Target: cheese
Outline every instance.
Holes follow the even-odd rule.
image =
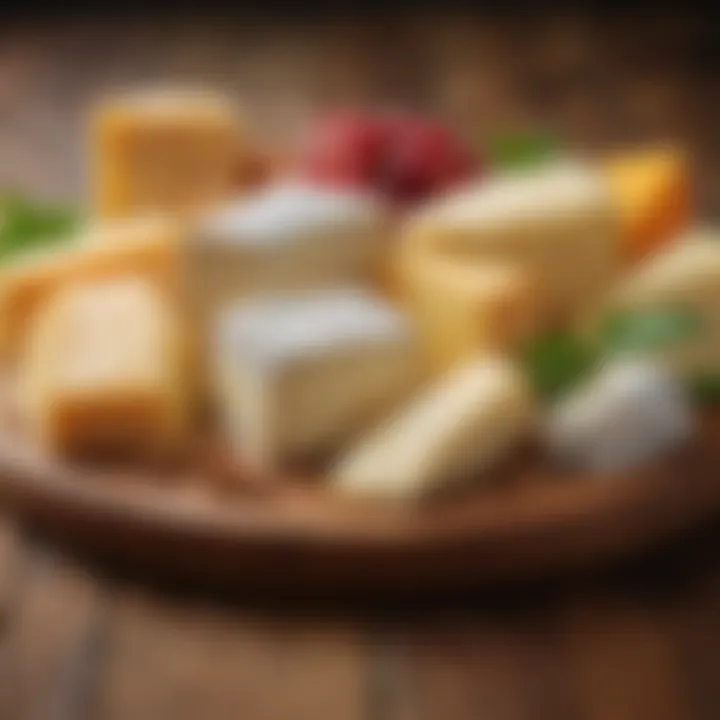
[[[74,244],[64,247],[58,246],[25,256],[0,271],[0,352],[6,357],[15,355],[21,345],[29,319],[43,300],[64,284],[127,275],[140,275],[151,279],[169,290],[176,285],[178,272],[176,260],[181,234],[181,226],[174,221],[156,215],[142,218],[102,222],[92,225],[81,233]]]
[[[717,372],[720,367],[720,231],[707,228],[694,230],[647,260],[617,286],[594,313],[597,322],[608,314],[624,310],[634,311],[688,308],[698,313],[702,321],[701,331],[686,341],[664,349],[656,356],[677,370],[691,374],[697,372]]]
[[[209,92],[172,90],[142,92],[112,97],[99,104],[90,120],[96,213],[104,218],[159,211],[191,211],[211,205],[230,195],[243,172],[241,168],[256,161],[245,129],[233,104],[224,97]]]
[[[187,409],[185,367],[186,356],[178,320],[166,297],[149,282],[141,277],[68,287],[51,296],[33,319],[20,369],[20,399],[30,433],[43,448],[53,453],[72,456],[109,450],[136,453],[174,448],[181,440],[187,425]]]
[[[622,229],[623,252],[630,260],[635,260],[676,237],[690,221],[690,193],[687,160],[681,152],[672,148],[662,147],[650,149],[637,150],[611,157],[604,163],[604,170],[619,210]]]
[[[447,253],[466,263],[477,263],[492,260],[519,262],[538,282],[537,309],[544,321],[565,320],[598,296],[614,278],[620,263],[619,225],[616,211],[608,190],[599,173],[578,163],[565,161],[533,169],[522,174],[508,174],[488,179],[429,205],[410,220],[403,241],[403,253]]]
[[[518,264],[497,262],[465,263],[455,258],[431,255],[409,255],[405,258],[404,279],[404,295],[411,313],[416,319],[425,341],[426,351],[438,368],[445,369],[484,350],[490,352],[512,349],[529,336],[537,324],[536,311],[537,290],[531,280],[529,272]]]
[[[529,389],[521,373],[510,362],[498,357],[486,357],[458,367],[383,423],[342,458],[333,473],[335,485],[340,491],[360,496],[398,498],[418,497],[454,480],[471,478],[488,469],[528,434],[533,424],[534,410]]]
[[[621,472],[660,457],[670,449],[679,445],[691,436],[695,425],[691,404],[680,383],[662,367],[647,362],[625,359],[608,365],[551,411],[544,434],[552,452],[575,470],[595,472]]]
[[[384,214],[379,203],[367,195],[295,185],[281,185],[259,193],[252,198],[232,204],[207,216],[187,243],[185,257],[186,277],[192,303],[197,313],[202,338],[211,337],[213,320],[224,306],[258,294],[283,295],[340,285],[347,281],[361,281],[368,278],[374,270],[384,227]]]
[[[311,457],[329,451],[389,408],[414,387],[421,374],[414,335],[405,318],[381,300],[362,291],[350,288],[330,290],[299,298],[281,298],[258,300],[225,311],[219,323],[215,360],[218,396],[228,436],[236,450],[259,467],[271,467],[281,459]]]

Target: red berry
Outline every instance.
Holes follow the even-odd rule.
[[[447,128],[435,121],[413,117],[399,117],[387,123],[391,137],[388,146],[388,156],[385,168],[386,186],[391,195],[401,200],[416,200],[444,190],[468,176],[472,169],[472,160],[468,152]]]
[[[312,135],[305,161],[305,167],[308,175],[316,180],[333,184],[368,186],[374,185],[383,152],[384,134],[380,123],[373,118],[358,112],[346,111],[331,115],[317,125]]]

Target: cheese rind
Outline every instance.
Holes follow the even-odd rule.
[[[130,453],[173,448],[182,439],[187,425],[187,404],[186,351],[178,317],[163,293],[146,280],[134,278],[101,283],[76,285],[60,291],[49,298],[33,320],[20,369],[21,404],[31,433],[41,446],[55,454],[69,455],[116,450]]]
[[[518,263],[530,272],[538,283],[537,304],[540,317],[547,322],[566,320],[600,295],[615,277],[620,265],[619,219],[608,188],[601,175],[593,169],[576,162],[563,161],[518,174],[510,174],[488,179],[429,205],[409,221],[403,240],[403,253],[446,253],[465,263],[496,261]]]
[[[159,215],[118,221],[105,221],[91,225],[80,233],[73,244],[63,247],[55,247],[23,257],[0,272],[0,353],[6,357],[15,356],[22,345],[28,323],[37,308],[51,293],[68,284],[130,275],[147,277],[169,292],[177,291],[178,276],[177,253],[180,245],[181,227],[179,223]]]
[[[96,213],[103,217],[116,217],[151,212],[183,212],[201,209],[228,197],[236,185],[243,163],[254,163],[247,133],[232,102],[222,96],[204,91],[166,89],[112,97],[99,104],[91,117],[91,132]]]
[[[625,311],[688,309],[697,313],[701,321],[701,330],[686,340],[660,350],[654,357],[681,372],[690,374],[717,371],[720,366],[720,230],[701,228],[688,233],[675,243],[650,257],[613,289],[593,313],[596,323],[609,314]]]
[[[379,426],[342,458],[332,474],[337,490],[359,496],[398,498],[410,498],[423,495],[460,478],[467,479],[487,469],[530,432],[535,414],[530,391],[521,372],[508,361],[497,357],[486,357],[458,367]]]
[[[605,161],[603,169],[620,214],[624,256],[634,261],[665,243],[675,239],[689,222],[691,209],[689,175],[686,157],[678,149],[667,147],[637,150],[611,157]]]
[[[421,374],[414,334],[404,317],[379,299],[359,290],[334,290],[300,298],[258,300],[225,312],[220,323],[216,359],[218,398],[231,442],[238,452],[258,466],[271,467],[283,458],[313,457],[334,449],[340,442],[366,426],[414,388]]]
[[[410,312],[416,320],[424,340],[427,354],[438,369],[445,369],[464,360],[468,360],[481,351],[494,352],[512,349],[529,336],[538,324],[536,305],[537,301],[537,288],[531,280],[529,272],[518,264],[497,262],[467,263],[455,258],[438,255],[408,255],[404,258],[403,277],[403,296]]]
[[[188,240],[185,257],[185,275],[202,336],[206,339],[212,336],[212,323],[225,306],[259,294],[281,296],[368,280],[373,271],[380,248],[385,218],[382,206],[371,196],[299,185],[284,185],[272,188],[210,214]]]

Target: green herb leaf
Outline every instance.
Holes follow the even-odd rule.
[[[618,313],[608,317],[600,329],[599,343],[606,352],[612,354],[620,354],[630,352],[654,352],[679,344],[698,335],[703,329],[702,316],[689,308],[678,307]]]
[[[595,366],[598,356],[596,349],[573,334],[556,332],[542,336],[525,348],[522,358],[526,373],[537,394],[544,399],[552,400],[568,392],[587,376]]]
[[[694,398],[700,402],[714,404],[720,401],[720,373],[711,373],[709,372],[697,375],[688,381],[689,389]]]
[[[561,151],[561,144],[556,136],[548,132],[536,132],[534,133],[525,133],[509,134],[496,137],[489,142],[487,154],[491,163],[497,168],[503,170],[514,170],[530,168],[543,164],[557,157]]]
[[[80,221],[79,215],[68,208],[57,205],[42,204],[14,194],[0,195],[0,261],[19,253],[40,245],[49,244],[66,240],[78,226]]]

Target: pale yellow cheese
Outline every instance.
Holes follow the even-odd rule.
[[[255,163],[254,153],[234,104],[226,98],[209,92],[173,90],[160,90],[113,97],[101,103],[94,111],[91,122],[94,204],[97,214],[106,217],[124,216],[151,211],[196,211],[231,195],[245,164]]]
[[[491,178],[430,204],[409,220],[402,243],[402,253],[447,254],[467,263],[479,263],[491,260],[516,262],[531,272],[538,284],[536,302],[541,318],[548,323],[566,320],[600,296],[615,278],[622,261],[619,233],[619,217],[606,183],[599,172],[578,162],[562,161],[517,174],[512,173]]]
[[[40,446],[53,453],[71,455],[112,450],[130,453],[169,449],[181,442],[187,423],[186,355],[176,311],[158,288],[140,277],[69,287],[50,297],[37,314],[31,326],[20,369],[20,401],[30,433]]]
[[[699,332],[686,340],[663,349],[659,356],[676,369],[690,373],[720,371],[720,230],[705,228],[692,231],[648,259],[614,289],[594,313],[596,323],[602,322],[603,316],[620,311],[636,311],[687,308],[698,314],[701,321]]]
[[[521,372],[510,361],[497,357],[485,357],[458,367],[425,392],[419,395],[342,457],[333,474],[335,486],[339,491],[363,497],[412,498],[437,490],[440,486],[461,479],[469,479],[488,469],[532,431],[535,413],[530,390]]]
[[[0,353],[6,357],[14,356],[21,345],[28,322],[38,306],[49,294],[65,284],[128,275],[148,277],[169,291],[174,290],[177,280],[176,255],[179,247],[182,228],[179,222],[159,216],[149,216],[142,218],[99,222],[86,229],[69,246],[58,246],[25,256],[0,271]]]
[[[436,368],[445,369],[482,351],[492,352],[513,349],[537,327],[537,289],[529,271],[517,263],[490,262],[469,262],[441,255],[408,254],[403,260],[402,276],[402,295],[424,338],[426,351]]]

